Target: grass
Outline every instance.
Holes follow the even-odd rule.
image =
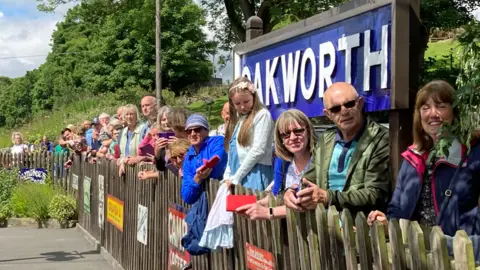
[[[209,122],[210,125],[212,129],[216,129],[222,122],[223,124],[223,120],[221,117],[221,111],[223,107],[224,103],[228,101],[228,99],[226,96],[215,99],[210,106],[210,115],[209,112],[209,105],[205,104],[205,102],[201,101],[193,102],[195,103],[190,104],[187,108],[193,112],[200,112],[204,114],[208,118]]]
[[[85,120],[91,120],[96,116],[103,112],[113,114],[117,106],[115,99],[109,95],[101,97],[97,96],[80,99],[65,106],[51,112],[44,112],[33,117],[32,121],[25,125],[13,130],[4,128],[0,129],[0,148],[9,147],[12,145],[11,138],[11,133],[14,131],[20,131],[28,142],[32,143],[40,140],[42,136],[46,135],[53,141],[60,133],[63,128],[70,124],[79,125]]]
[[[459,43],[457,41],[453,40],[449,39],[451,40],[446,40],[428,44],[428,48],[425,53],[425,58],[427,58],[431,57],[437,59],[439,59],[446,55],[450,55],[452,52],[455,58],[459,47]]]

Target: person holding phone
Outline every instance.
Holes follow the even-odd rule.
[[[182,169],[183,173],[183,179],[181,191],[182,199],[189,204],[194,204],[204,191],[205,193],[204,180],[210,178],[218,180],[222,180],[223,173],[224,173],[227,161],[227,155],[223,147],[223,136],[208,136],[209,128],[207,120],[203,115],[197,114],[193,114],[188,118],[185,126],[191,146],[186,154]],[[217,155],[220,159],[216,166],[212,168],[205,168],[203,160],[208,160]]]
[[[235,80],[229,90],[230,118],[227,125],[224,143],[225,148],[229,153],[229,159],[227,168],[224,175],[224,179],[228,180],[235,185],[239,184],[248,188],[261,191],[265,190],[273,179],[272,152],[274,122],[269,112],[260,101],[258,95],[252,82],[247,77],[242,77]]]
[[[166,153],[167,147],[179,139],[187,139],[187,135],[185,131],[186,120],[187,120],[191,113],[187,110],[183,108],[175,108],[164,113],[161,108],[157,120],[157,124],[160,126],[162,131],[158,134],[155,143],[155,163],[157,170],[161,171],[165,171],[168,166],[168,160],[166,157]],[[178,171],[175,170],[174,173]]]
[[[279,117],[276,122],[274,133],[275,151],[277,155],[274,168],[275,172],[272,190],[272,194],[276,196],[287,188],[298,187],[301,183],[302,174],[309,169],[311,165],[311,158],[314,151],[317,138],[312,123],[304,113],[296,109],[291,109],[282,113]],[[273,208],[269,208],[269,196],[266,197],[254,203],[242,206],[236,209],[237,214],[246,215],[252,220],[263,220],[280,219],[286,217],[286,206],[284,205]]]

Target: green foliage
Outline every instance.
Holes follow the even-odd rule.
[[[52,50],[45,63],[35,70],[27,73],[24,77],[14,79],[0,78],[0,127],[12,128],[20,126],[42,114],[48,117],[51,110],[55,111],[63,109],[78,100],[105,94],[119,92],[119,97],[126,97],[125,102],[138,103],[133,97],[155,88],[155,1],[136,0],[118,1],[105,0],[83,1],[79,0],[80,4],[70,8],[63,21],[57,24],[57,28],[52,36]],[[215,52],[216,46],[214,42],[208,41],[201,27],[206,26],[205,12],[192,0],[163,0],[161,12],[162,24],[162,85],[177,94],[190,86],[210,81],[213,68],[208,56]],[[39,10],[51,12],[58,6],[76,0],[37,0]]]
[[[245,24],[249,17],[256,15],[260,17],[264,24],[264,33],[278,29],[290,23],[296,22],[327,10],[346,1],[344,0],[325,0],[321,1],[315,0],[280,0],[274,1],[270,0],[260,1],[238,0],[202,0],[201,2],[212,19],[208,23],[210,30],[215,33],[215,40],[219,41],[220,48],[227,51],[231,50],[233,45],[240,42],[244,42],[246,37],[245,30]]]
[[[11,199],[12,209],[15,215],[19,217],[27,217],[36,219],[37,221],[41,221],[49,218],[49,207],[50,203],[57,192],[52,186],[43,184],[31,183],[26,182],[21,184],[16,187],[13,194]]]
[[[18,170],[14,169],[13,170],[1,169],[0,172],[0,223],[2,223],[6,220],[12,215],[12,211],[10,201],[14,190],[17,184],[18,176]]]
[[[454,109],[458,112],[458,120],[451,125],[444,125],[438,134],[450,134],[447,136],[443,136],[436,144],[434,154],[437,156],[448,155],[448,149],[454,138],[459,139],[461,143],[466,145],[470,149],[470,143],[475,132],[480,131],[480,75],[478,71],[480,70],[480,24],[477,20],[468,24],[465,28],[465,32],[457,39],[462,46],[459,52],[460,73],[457,79],[457,90],[455,94],[455,101],[453,105]]]
[[[77,218],[77,209],[76,198],[71,195],[67,194],[58,194],[53,197],[50,203],[49,208],[49,215],[58,221],[63,228],[68,224],[68,221],[72,220]]]

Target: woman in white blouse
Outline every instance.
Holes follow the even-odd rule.
[[[12,137],[12,141],[13,145],[10,150],[12,154],[19,154],[28,153],[28,146],[22,142],[24,141],[23,136],[20,132],[13,132]]]
[[[265,190],[273,179],[272,152],[273,136],[273,130],[274,124],[270,113],[263,105],[260,101],[253,84],[246,77],[241,77],[233,82],[229,92],[230,114],[230,118],[227,124],[224,145],[228,153],[228,165],[223,178],[236,185],[239,184],[248,188],[261,191]]]

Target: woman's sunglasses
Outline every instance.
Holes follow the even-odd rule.
[[[349,101],[343,104],[343,105],[339,105],[332,107],[329,109],[328,110],[332,113],[339,113],[341,111],[342,107],[342,106],[346,108],[347,109],[352,108],[356,105],[357,99],[351,101]]]
[[[296,128],[298,129],[294,129],[285,133],[280,133],[280,136],[284,139],[289,139],[291,136],[292,131],[294,133],[296,137],[303,136],[304,134],[305,128]]]

